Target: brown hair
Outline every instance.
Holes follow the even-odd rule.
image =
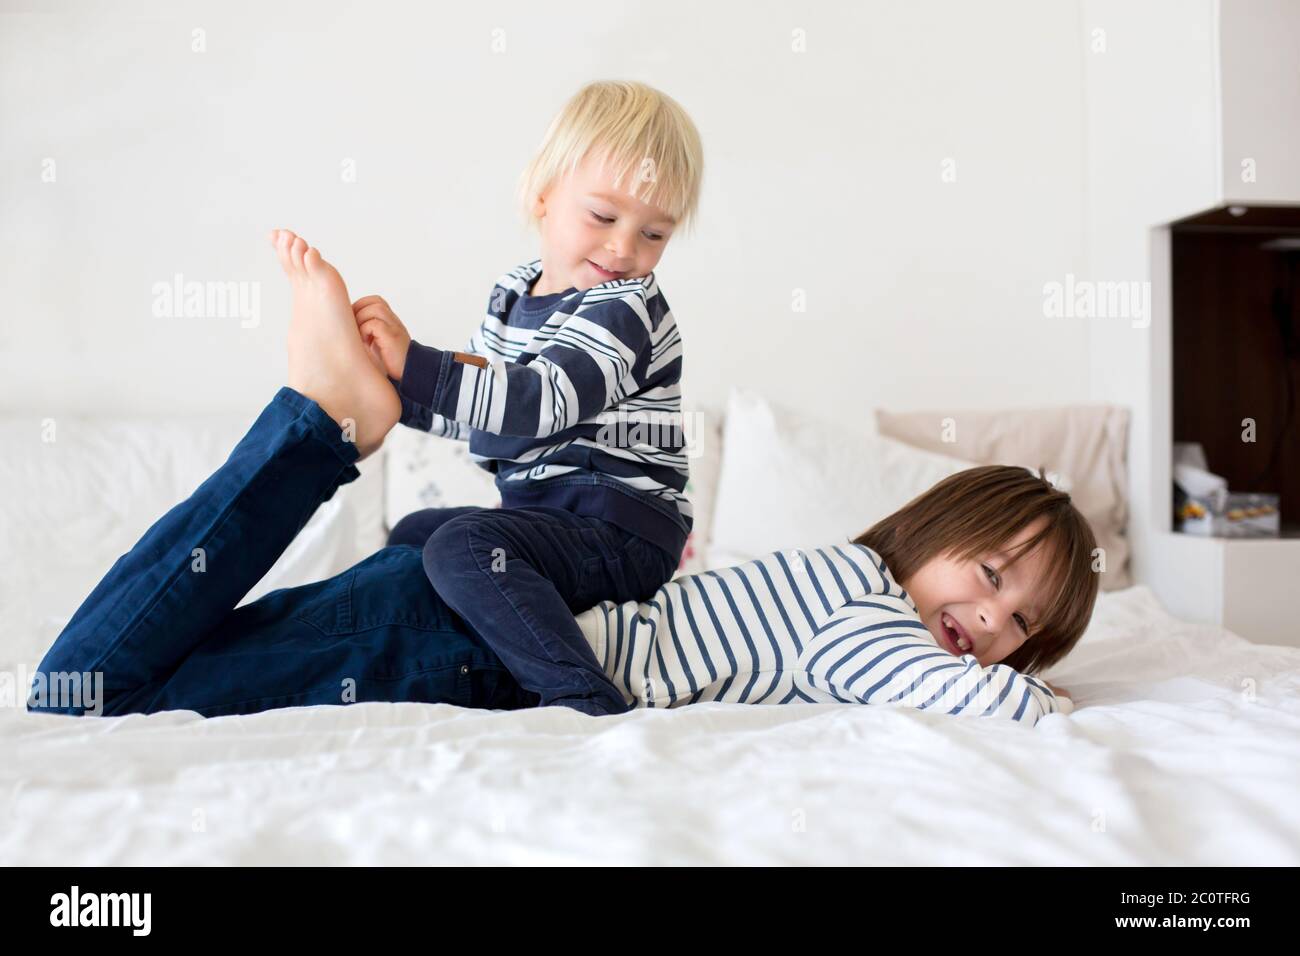
[[[1097,541],[1087,521],[1071,502],[1069,494],[1050,485],[1041,467],[1038,474],[1022,467],[990,465],[970,468],[949,476],[854,539],[854,543],[870,547],[882,558],[896,581],[903,582],[932,558],[948,554],[959,560],[1003,549],[1010,540],[1041,517],[1047,524],[1010,558],[1011,565],[1042,543],[1051,549],[1043,597],[1045,614],[1021,646],[1001,662],[1020,672],[1032,674],[1056,663],[1076,645],[1090,620],[1099,587],[1099,575],[1091,568]]]

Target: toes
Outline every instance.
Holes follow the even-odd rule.
[[[335,268],[326,260],[325,261],[317,249],[312,246],[304,256],[304,263],[307,275],[314,280],[328,284],[332,286],[336,284],[344,297],[347,298],[347,291],[342,279]]]
[[[315,247],[310,247],[303,256],[305,270],[309,276],[315,278],[322,278],[331,273],[336,273],[332,266],[324,259]]]
[[[307,243],[300,237],[295,236],[290,247],[290,257],[294,267],[297,272],[301,273],[305,272],[303,257],[308,247]]]
[[[294,237],[292,233],[287,230],[275,230],[275,248],[283,270],[290,278],[295,274],[289,254],[289,247]]]
[[[323,261],[318,250],[314,247],[310,247],[306,251],[303,256],[304,267],[309,275],[314,275],[320,271]]]

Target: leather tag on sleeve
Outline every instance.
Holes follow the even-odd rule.
[[[463,364],[470,364],[480,368],[485,368],[488,364],[487,360],[483,357],[468,353],[458,351],[453,353],[454,360]]]

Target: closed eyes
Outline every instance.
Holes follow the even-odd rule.
[[[591,215],[595,220],[603,225],[611,224],[616,220],[601,216],[593,211],[591,211]],[[642,233],[653,241],[662,241],[664,237],[659,234]]]

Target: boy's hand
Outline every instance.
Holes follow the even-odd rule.
[[[1069,693],[1064,689],[1053,685],[1044,679],[1043,682],[1056,696],[1069,699]]]
[[[396,381],[401,381],[411,340],[410,333],[381,296],[371,295],[357,300],[353,305],[354,314],[363,342],[380,361],[389,377]]]

